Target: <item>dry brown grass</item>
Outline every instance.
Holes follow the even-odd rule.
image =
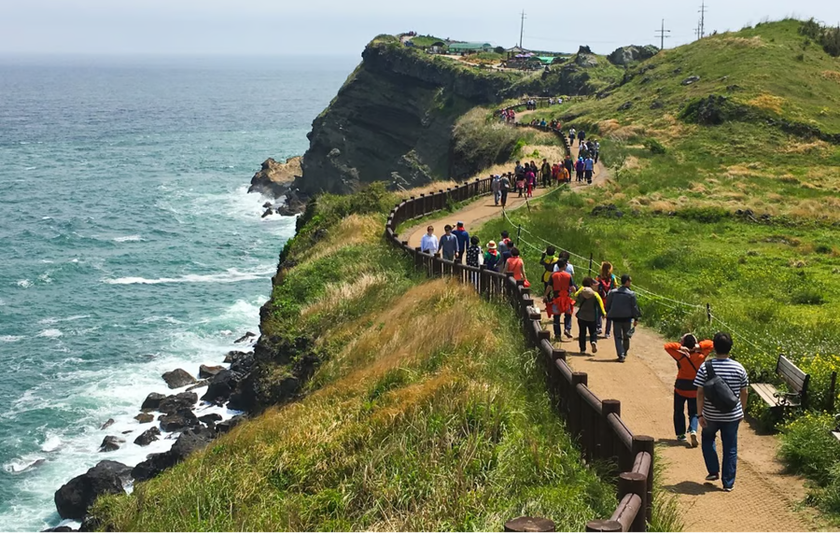
[[[306,259],[307,263],[333,254],[347,246],[375,242],[381,234],[382,221],[377,216],[352,214],[344,219],[329,233],[325,239],[315,244]]]
[[[823,78],[832,81],[836,81],[834,82],[840,83],[840,72],[828,70],[824,70],[821,74]]]
[[[832,147],[828,143],[820,140],[816,140],[808,143],[802,142],[792,142],[783,146],[780,151],[787,154],[810,154],[820,156],[827,152]]]
[[[761,48],[767,46],[760,36],[755,36],[751,38],[733,37],[726,36],[721,38],[713,39],[709,41],[711,44],[741,48]]]
[[[782,106],[786,103],[783,98],[768,94],[762,94],[748,101],[747,104],[754,107],[777,114],[782,114]]]
[[[323,295],[309,303],[301,309],[301,315],[306,316],[321,312],[325,310],[336,302],[341,301],[346,302],[354,300],[360,297],[372,287],[384,285],[387,283],[387,278],[381,274],[374,274],[364,273],[351,283],[327,284]]]
[[[650,165],[648,160],[643,162],[634,156],[627,156],[621,166],[619,170],[626,171],[638,170],[645,168]]]
[[[645,133],[652,135],[665,144],[669,146],[672,141],[681,139],[692,133],[697,129],[696,125],[687,124],[679,120],[673,114],[665,114],[652,123]]]
[[[617,141],[626,141],[632,138],[640,136],[645,133],[645,128],[637,125],[629,125],[618,128],[609,134],[610,138]]]
[[[529,161],[534,160],[538,167],[541,165],[541,159],[547,159],[552,163],[562,161],[565,157],[565,149],[555,145],[544,145],[530,144],[524,146],[522,149],[522,153],[527,155],[523,157],[523,161],[525,160]],[[530,157],[535,151],[539,153],[539,157]],[[513,167],[509,164],[507,165],[508,171],[512,171]]]
[[[609,119],[597,123],[597,127],[601,135],[608,135],[612,133],[621,128],[619,121],[615,119]]]
[[[412,196],[419,197],[420,194],[427,194],[432,192],[436,192],[442,189],[451,188],[457,186],[459,183],[452,180],[447,181],[439,181],[407,190],[401,193],[401,196],[407,198]],[[488,173],[484,172],[481,177],[486,177]]]

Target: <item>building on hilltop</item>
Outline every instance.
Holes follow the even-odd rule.
[[[449,44],[448,49],[450,53],[464,55],[485,52],[492,52],[494,48],[492,44],[488,43],[472,42],[454,42]]]

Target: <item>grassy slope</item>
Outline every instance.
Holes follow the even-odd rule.
[[[369,199],[325,197],[284,256],[299,263],[274,290],[272,320],[263,324],[264,333],[289,336],[313,334],[326,359],[307,387],[309,394],[300,401],[272,409],[241,426],[159,478],[138,485],[131,496],[101,498],[93,512],[106,526],[121,530],[496,530],[509,518],[525,514],[551,517],[561,530],[580,530],[589,518],[608,516],[615,502],[612,488],[579,462],[578,453],[551,408],[534,354],[526,350],[513,313],[506,304],[482,302],[467,288],[439,281],[428,282],[415,275],[404,257],[388,247],[380,237],[385,220],[376,204],[392,205],[392,196],[375,194]],[[329,235],[314,244],[309,236],[323,227]],[[362,211],[370,212],[345,216],[349,206]]]

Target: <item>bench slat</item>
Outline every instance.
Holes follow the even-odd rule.
[[[777,391],[776,387],[771,384],[755,383],[750,386],[759,396],[764,402],[771,406],[775,406],[778,405],[778,399],[774,395]]]
[[[787,357],[780,355],[777,365],[776,371],[790,387],[794,392],[801,392],[805,389],[808,375],[793,364]]]

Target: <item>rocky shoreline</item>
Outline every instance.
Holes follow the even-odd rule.
[[[263,206],[266,210],[261,218],[276,214],[283,216],[293,216],[302,212],[305,208],[308,198],[300,193],[298,189],[293,186],[294,181],[302,175],[302,156],[296,156],[288,159],[282,163],[270,158],[263,162],[259,171],[252,178],[248,193],[258,193],[275,200],[283,199],[283,203],[275,204],[269,201]]]

